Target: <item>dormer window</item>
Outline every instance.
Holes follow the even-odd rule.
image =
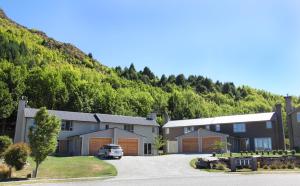
[[[63,120],[61,124],[61,131],[72,131],[73,129],[73,125],[72,121],[69,121]]]

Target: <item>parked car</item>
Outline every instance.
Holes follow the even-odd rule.
[[[101,157],[108,158],[116,158],[121,159],[123,155],[123,148],[122,150],[121,146],[114,144],[108,144],[106,145],[105,145],[99,149],[98,155]]]

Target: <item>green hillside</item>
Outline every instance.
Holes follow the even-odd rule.
[[[42,32],[19,25],[5,16],[4,12],[0,10],[0,120],[2,127],[2,133],[9,133],[6,131],[12,131],[16,116],[17,103],[21,96],[26,96],[31,107],[37,107],[45,106],[49,109],[56,109],[74,111],[146,116],[150,112],[155,111],[161,116],[158,121],[163,122],[163,116],[167,113],[173,119],[193,118],[244,113],[251,113],[271,111],[277,102],[284,102],[283,97],[261,90],[254,89],[247,86],[235,87],[233,83],[214,82],[210,79],[200,76],[191,76],[187,78],[182,75],[156,77],[147,66],[143,71],[137,72],[133,65],[124,69],[117,67],[113,69],[105,66],[94,59],[91,54],[87,55],[71,44],[62,43],[48,37]],[[295,97],[295,102],[299,102]]]

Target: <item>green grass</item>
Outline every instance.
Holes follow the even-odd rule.
[[[50,156],[40,165],[37,178],[70,178],[89,177],[112,176],[117,175],[117,171],[114,166],[99,159],[95,157],[89,156],[64,157],[56,157]],[[32,170],[36,167],[34,162],[30,157],[27,166],[23,170],[14,172],[14,177],[19,178],[26,178],[26,175],[32,173]]]

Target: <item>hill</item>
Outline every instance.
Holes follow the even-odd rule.
[[[16,115],[17,103],[21,96],[26,96],[31,107],[37,107],[45,106],[49,109],[56,109],[74,111],[146,116],[149,112],[156,111],[160,116],[158,122],[162,123],[166,113],[173,119],[194,118],[246,113],[253,113],[271,111],[276,103],[284,103],[283,97],[263,90],[258,90],[247,86],[237,87],[232,83],[213,82],[210,78],[199,76],[191,76],[187,78],[182,75],[163,76],[159,78],[147,67],[142,71],[136,71],[133,64],[128,68],[110,68],[93,59],[92,54],[86,54],[71,44],[60,42],[48,37],[45,33],[33,29],[29,29],[16,23],[8,18],[3,11],[0,12],[0,120],[2,127],[2,133],[9,133],[6,131],[13,131]],[[299,103],[296,97],[294,102]]]

